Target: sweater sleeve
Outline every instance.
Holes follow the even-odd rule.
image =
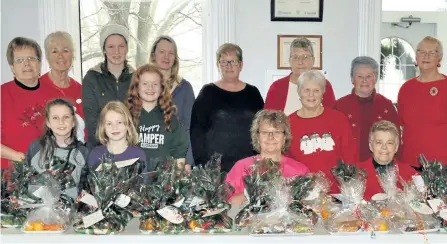
[[[82,101],[83,109],[86,125],[87,135],[88,133],[87,140],[87,146],[90,150],[98,144],[96,137],[96,131],[100,109],[98,102],[95,96],[95,92],[93,84],[96,80],[95,74],[90,70],[86,75],[83,80],[82,91]]]
[[[172,118],[171,134],[169,138],[169,145],[168,143],[170,153],[173,158],[176,159],[185,158],[188,149],[189,143],[188,137],[184,129],[181,127],[179,122],[176,117]]]
[[[225,182],[232,186],[234,190],[233,194],[231,195],[229,199],[235,195],[239,194],[243,192],[244,192],[245,186],[243,179],[243,178],[246,174],[245,169],[245,165],[244,161],[248,160],[247,159],[243,159],[239,161],[238,161],[232,168],[227,175],[226,178]]]
[[[265,106],[264,101],[260,92],[258,88],[254,86],[253,85],[254,91],[254,101],[256,101],[255,104],[257,111],[262,110],[264,107]]]
[[[326,85],[325,92],[323,96],[323,106],[327,108],[333,108],[335,105],[336,101],[335,96],[331,83],[327,80],[326,81]]]
[[[208,150],[206,139],[206,135],[210,127],[209,115],[211,108],[212,104],[208,97],[213,95],[208,93],[211,93],[206,84],[200,92],[192,107],[191,120],[190,131],[191,145],[195,163],[197,165],[204,164],[208,161],[210,154]]]
[[[194,92],[190,83],[188,82],[185,91],[186,89],[186,94],[182,108],[183,114],[182,112],[183,116],[182,121],[184,121],[184,125],[183,125],[186,131],[189,142],[188,150],[186,156],[186,163],[192,165],[194,165],[194,161],[191,143],[190,138],[190,133],[191,117],[192,109],[195,99]]]
[[[37,141],[32,142],[29,146],[26,153],[25,159],[28,164],[28,165],[32,165],[32,161],[34,156],[40,151],[40,147],[39,140],[35,140]]]
[[[278,102],[276,100],[278,97],[278,93],[277,95],[278,89],[278,81],[275,81],[269,88],[268,92],[267,93],[265,102],[264,107],[264,109],[277,110],[282,110],[285,108],[281,108],[278,106]]]

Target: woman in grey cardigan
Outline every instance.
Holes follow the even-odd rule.
[[[188,135],[189,135],[191,117],[192,108],[195,98],[192,86],[191,86],[190,82],[179,76],[179,60],[177,46],[174,40],[168,36],[162,35],[157,38],[153,44],[150,55],[149,62],[157,67],[162,73],[166,82],[167,87],[170,91],[173,98],[174,105],[177,107],[177,115],[180,122],[185,129]],[[190,142],[186,157],[186,169],[189,170],[194,163],[191,146]]]

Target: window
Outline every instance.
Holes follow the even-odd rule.
[[[447,9],[447,1],[445,0],[382,0],[382,10],[385,11],[446,11]]]
[[[114,23],[124,25],[129,28],[131,36],[128,45],[128,58],[129,64],[136,68],[148,62],[150,49],[155,38],[161,35],[169,35],[176,41],[178,48],[178,52],[180,59],[180,75],[192,83],[196,96],[203,85],[202,80],[203,69],[202,52],[202,0],[125,0],[121,1],[111,0],[79,0],[80,15],[82,76],[91,68],[104,60],[103,54],[99,42],[99,33],[102,27],[109,23]]]
[[[415,57],[415,52],[411,45],[406,41],[397,37],[389,37],[381,40],[381,52],[380,69],[379,92],[392,101],[397,103],[397,95],[402,84],[407,80],[416,76]]]

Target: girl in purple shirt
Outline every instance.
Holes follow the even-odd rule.
[[[138,142],[138,136],[130,112],[124,104],[118,101],[111,101],[105,105],[100,114],[98,126],[96,134],[99,140],[102,145],[94,148],[89,155],[87,163],[91,168],[95,169],[101,162],[104,157],[110,158],[114,162],[137,158],[139,158],[146,165],[146,157],[144,151],[136,145]]]

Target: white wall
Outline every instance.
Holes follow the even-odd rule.
[[[7,46],[14,37],[21,36],[31,38],[39,42],[40,40],[39,20],[38,1],[22,0],[3,0],[1,3],[1,57],[0,55],[1,63],[1,83],[9,81],[13,79],[12,73],[6,59],[6,54]]]
[[[236,43],[240,45],[243,51],[244,61],[244,68],[241,75],[243,80],[258,87],[262,95],[269,87],[264,87],[265,75],[266,70],[275,70],[277,66],[277,34],[323,35],[323,69],[328,72],[329,79],[333,86],[337,98],[345,95],[351,91],[352,87],[349,76],[350,70],[350,62],[358,53],[358,0],[334,0],[324,1],[324,9],[323,22],[318,23],[306,22],[274,22],[270,21],[270,0],[238,0],[236,3]]]

